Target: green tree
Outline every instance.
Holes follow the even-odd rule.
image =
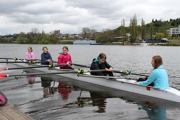
[[[155,38],[157,39],[161,39],[165,37],[164,33],[156,33]]]
[[[135,14],[134,16],[131,20],[130,18],[130,36],[131,34],[130,38],[130,42],[133,43],[134,43],[137,38],[137,18]]]
[[[22,44],[26,44],[28,42],[28,38],[26,37],[25,33],[21,32],[16,39],[16,42]]]
[[[47,34],[43,34],[42,38],[39,42],[38,40],[38,44],[49,44],[50,38],[51,37]]]
[[[42,35],[37,28],[33,28],[30,30],[32,31],[27,34],[29,41],[27,42],[31,44],[35,44],[39,43],[40,40],[41,42],[42,36]]]
[[[153,39],[153,35],[154,29],[153,23],[150,23],[150,39]]]
[[[141,25],[141,38],[142,40],[146,39],[146,27],[145,22],[142,18]]]
[[[59,33],[57,33],[54,31],[55,32],[51,32],[49,38],[50,36],[49,43],[56,44],[57,44],[60,38],[59,37]]]
[[[125,26],[125,22],[124,18],[121,22],[120,31],[120,35],[122,38],[123,42],[126,41],[126,31]]]
[[[104,30],[96,36],[97,43],[98,42],[104,44],[108,43],[112,43],[114,39],[113,31],[109,29],[106,29]]]
[[[83,38],[89,38],[90,34],[90,28],[86,27],[82,28],[82,34]]]

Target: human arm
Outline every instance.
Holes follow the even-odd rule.
[[[29,60],[29,56],[27,51],[26,54],[26,60]]]
[[[49,60],[52,61],[52,58],[50,53],[48,51],[49,56]]]
[[[150,75],[146,81],[138,82],[137,83],[137,84],[147,86],[156,80],[157,76],[157,75],[156,71],[153,71]]]
[[[94,70],[100,70],[99,66],[97,62],[93,62],[91,65],[91,68],[89,69]],[[103,76],[105,75],[101,72],[91,72],[92,75],[96,75]]]
[[[112,72],[113,69],[111,65],[110,65],[105,61],[104,65],[105,63],[105,67],[106,71]]]
[[[71,66],[72,60],[70,55],[69,53],[68,59],[66,63],[70,68]]]
[[[72,63],[71,55],[69,55],[69,61],[67,62]]]
[[[41,61],[46,61],[45,55],[42,53],[41,56]]]
[[[35,55],[34,52],[31,52],[31,59],[35,59]]]

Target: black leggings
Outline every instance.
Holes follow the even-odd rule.
[[[111,72],[107,71],[106,73],[108,74],[106,75],[113,76],[113,72]]]

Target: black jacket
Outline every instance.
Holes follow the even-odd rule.
[[[98,70],[108,68],[108,69],[112,66],[110,65],[105,61],[104,63],[99,63],[101,62],[97,59],[99,58],[94,58],[91,64],[90,70]],[[107,76],[107,72],[105,71],[101,71],[103,72],[91,72],[91,75],[96,75],[103,76]]]

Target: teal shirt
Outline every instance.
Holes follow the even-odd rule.
[[[160,66],[156,69],[154,69],[146,81],[138,82],[139,85],[143,85],[146,86],[153,82],[154,84],[154,86],[152,87],[162,89],[168,89],[169,88],[168,77],[166,70],[162,67],[164,66]]]

